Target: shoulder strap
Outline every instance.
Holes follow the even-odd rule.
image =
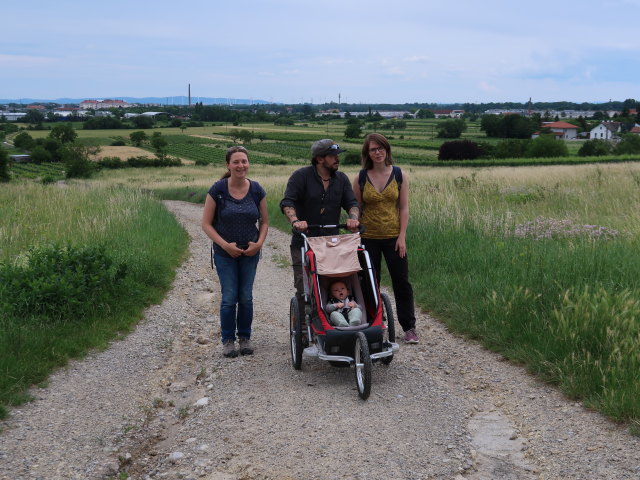
[[[364,168],[359,171],[359,179],[360,191],[362,192],[364,188],[366,181],[367,172]]]
[[[392,167],[395,178],[398,185],[399,190],[403,180],[403,178],[402,171],[400,167],[393,165]]]

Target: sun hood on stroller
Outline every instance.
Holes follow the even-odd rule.
[[[319,275],[332,276],[342,276],[362,270],[359,262],[357,252],[360,242],[360,235],[356,233],[353,234],[348,234],[328,236],[310,237],[306,239],[312,251],[314,252],[316,261],[316,270]]]

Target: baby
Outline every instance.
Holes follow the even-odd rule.
[[[329,314],[331,323],[336,326],[355,326],[361,324],[362,311],[360,307],[352,296],[349,295],[349,291],[346,284],[343,280],[335,280],[329,285],[330,297],[325,310]]]

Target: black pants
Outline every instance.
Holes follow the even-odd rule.
[[[408,257],[401,258],[395,248],[397,238],[391,238],[389,239],[362,239],[363,244],[368,252],[377,277],[378,283],[380,283],[380,276],[382,259],[383,255],[392,281],[392,286],[396,305],[397,319],[404,332],[415,327],[416,321],[415,315],[413,290],[409,281],[408,264]]]

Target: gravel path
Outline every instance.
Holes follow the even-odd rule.
[[[179,268],[172,290],[161,305],[150,307],[134,332],[102,352],[97,352],[53,374],[46,388],[33,390],[36,401],[13,410],[0,435],[0,479],[104,479],[125,471],[134,479],[454,479],[640,479],[640,439],[566,398],[500,357],[449,333],[443,325],[423,313],[417,321],[422,343],[402,346],[390,366],[374,365],[372,395],[365,403],[357,397],[352,368],[335,368],[323,361],[304,359],[301,372],[291,368],[288,341],[288,303],[292,293],[291,269],[287,266],[289,237],[274,229],[270,231],[259,267],[255,291],[254,356],[226,359],[220,354],[217,308],[218,284],[209,264],[209,242],[199,228],[201,206],[180,202],[165,202],[192,236],[190,258]]]

